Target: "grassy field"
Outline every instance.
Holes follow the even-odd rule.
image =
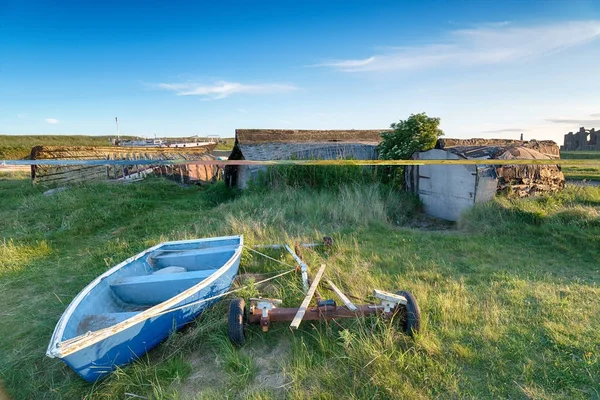
[[[354,184],[327,191],[303,188],[280,188],[276,191],[232,192],[223,186],[185,187],[158,178],[127,185],[100,183],[75,187],[48,197],[20,175],[0,175],[0,305],[0,379],[15,399],[193,399],[216,398],[291,399],[486,398],[583,399],[600,398],[600,188],[570,187],[557,196],[515,201],[501,199],[472,209],[457,226],[439,225],[420,216],[415,199],[377,184]],[[309,265],[327,264],[326,276],[357,297],[367,297],[373,288],[412,291],[419,300],[423,317],[422,333],[413,340],[403,335],[391,324],[374,319],[302,324],[300,330],[292,333],[285,324],[274,325],[266,335],[252,326],[246,347],[235,350],[227,340],[225,319],[228,300],[221,301],[189,327],[176,334],[138,362],[93,385],[86,383],[59,361],[43,355],[55,325],[68,303],[89,281],[113,265],[160,241],[243,233],[248,244],[312,241],[328,234],[334,237],[334,246],[329,252],[306,252]],[[266,287],[245,290],[244,294],[283,298],[285,306],[296,306],[302,299],[300,277],[292,274]],[[281,265],[245,254],[240,273],[244,276],[283,269]],[[291,257],[272,250],[269,254],[291,264]]]
[[[32,147],[40,145],[53,146],[109,146],[114,136],[96,136],[74,135],[0,135],[0,160],[21,159],[29,157]],[[223,143],[219,143],[216,148],[220,150],[230,150],[233,146],[234,138],[225,138]],[[123,136],[122,139],[133,139],[133,137]]]
[[[566,166],[562,168],[564,174],[567,179],[580,180],[600,180],[600,167],[586,166]],[[564,152],[561,152],[561,158],[566,159],[600,159],[600,151],[576,151]]]

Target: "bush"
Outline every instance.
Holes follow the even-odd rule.
[[[400,120],[399,122],[390,124],[393,131],[387,132],[382,132],[382,141],[378,147],[379,155],[380,159],[389,160],[400,160],[409,159],[412,154],[417,151],[423,151],[431,149],[435,146],[437,139],[443,135],[443,131],[439,129],[440,119],[428,117],[425,112],[418,114],[411,114],[407,120]]]

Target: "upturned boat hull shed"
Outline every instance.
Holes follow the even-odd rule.
[[[287,130],[265,129],[236,129],[235,145],[228,160],[250,160],[255,161],[301,159],[319,159],[326,160],[351,158],[358,160],[369,160],[378,158],[376,146],[381,142],[380,133],[387,129],[371,130]],[[248,182],[257,177],[261,171],[267,170],[265,166],[226,166],[224,176],[228,185],[246,189]]]
[[[547,141],[523,141],[480,139],[439,139],[434,149],[413,154],[412,159],[433,160],[482,159],[482,165],[433,165],[407,166],[405,170],[406,189],[418,194],[426,213],[435,217],[457,222],[462,213],[477,203],[489,201],[499,192],[503,192],[512,197],[522,197],[557,191],[563,188],[565,183],[564,176],[559,165],[512,165],[494,166],[485,164],[485,159],[559,159],[559,149],[555,142]]]

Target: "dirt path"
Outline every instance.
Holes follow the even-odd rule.
[[[1,382],[0,383],[0,400],[11,400],[11,398],[8,394],[7,392],[4,388]]]

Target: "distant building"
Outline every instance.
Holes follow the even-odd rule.
[[[510,196],[523,197],[542,193],[558,191],[564,187],[565,179],[559,165],[509,165],[497,166],[484,164],[486,159],[560,159],[558,144],[552,141],[527,141],[492,139],[439,139],[434,150],[414,153],[412,159],[434,160],[480,159],[483,163],[475,165],[431,165],[409,166],[405,168],[405,180],[407,190],[417,193],[427,214],[447,220],[457,221],[462,213],[476,203],[490,201],[499,191],[506,191]]]
[[[586,129],[582,126],[579,131],[575,133],[570,132],[564,136],[564,145],[560,147],[562,151],[577,151],[581,150],[596,151],[600,151],[600,132],[597,132],[594,128],[590,129]]]
[[[313,159],[377,159],[377,152],[376,147],[381,141],[380,133],[387,130],[285,130],[263,129],[236,129],[235,143],[229,160],[243,160],[262,161],[266,160]],[[225,170],[225,180],[231,186],[246,188],[249,181],[257,177],[260,170],[266,170],[266,166],[227,166]]]

